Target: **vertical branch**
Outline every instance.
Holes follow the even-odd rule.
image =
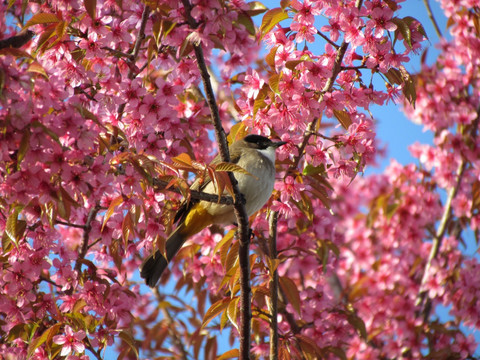
[[[238,226],[238,236],[240,244],[239,251],[240,275],[240,326],[239,330],[240,334],[240,340],[239,359],[250,359],[250,345],[251,301],[250,270],[249,253],[250,239],[249,224],[243,196],[239,191],[238,184],[232,172],[229,172],[228,175],[233,187],[234,195],[234,209]],[[211,120],[214,127],[216,140],[219,148],[219,153],[222,161],[229,162],[230,160],[225,132],[222,126],[218,108],[205,61],[203,50],[200,44],[193,44],[193,47],[204,86],[207,102],[209,106],[211,115]],[[191,14],[192,7],[188,0],[182,0],[185,11],[186,18],[191,28],[195,29],[199,26]]]
[[[278,326],[277,322],[278,312],[278,286],[279,288],[278,272],[276,268],[271,275],[270,286],[270,310],[271,314],[270,333],[270,360],[278,360]],[[269,252],[270,260],[273,264],[273,260],[277,259],[277,249],[276,245],[277,231],[278,211],[272,211],[269,216]]]

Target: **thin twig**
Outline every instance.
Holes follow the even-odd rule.
[[[325,35],[317,29],[317,34],[320,36],[335,48],[337,49],[341,46],[338,45]]]
[[[175,322],[170,313],[166,307],[162,307],[162,311],[167,321],[169,326],[168,331],[173,340],[174,346],[180,351],[179,355],[181,359],[186,360],[188,359],[188,353],[185,348],[185,344],[182,341],[177,332],[174,328]],[[157,287],[154,290],[155,296],[157,300],[157,303],[162,303],[163,299]]]
[[[83,229],[85,229],[85,225],[81,225],[72,223],[66,222],[60,220],[56,220],[55,223],[57,224],[66,226],[71,227]]]
[[[331,76],[328,78],[326,83],[320,94],[318,101],[320,103],[322,102],[325,94],[330,91],[339,73],[342,69],[341,65],[347,49],[349,44],[349,43],[344,40],[341,46],[337,48],[337,52]],[[303,154],[306,147],[310,138],[314,132],[315,125],[319,118],[315,118],[307,127],[304,136],[302,144],[298,147],[298,154],[295,158],[291,166],[290,165],[290,170],[297,168],[301,158],[303,157]],[[357,0],[355,5],[359,10],[362,5],[362,0]],[[287,170],[286,174],[290,173]]]
[[[271,314],[270,327],[270,360],[278,360],[278,326],[277,322],[278,312],[278,282],[279,282],[277,269],[275,269],[271,275],[270,286],[270,310]],[[277,248],[276,244],[277,234],[278,211],[271,211],[269,218],[269,256],[271,261],[277,259]]]
[[[457,177],[455,185],[449,191],[443,214],[436,232],[434,236],[432,245],[422,278],[420,285],[419,293],[416,300],[415,305],[420,307],[417,313],[422,314],[425,321],[428,317],[431,309],[431,300],[427,298],[427,292],[425,287],[430,275],[429,273],[433,260],[437,256],[447,229],[447,227],[452,215],[452,202],[459,190],[467,163],[464,157],[462,158],[456,172],[456,177]],[[474,144],[477,137],[477,131],[480,119],[480,107],[477,110],[477,116],[472,125],[472,129],[470,135]]]
[[[82,244],[80,248],[80,252],[79,255],[75,265],[75,270],[79,273],[80,273],[81,267],[81,261],[77,261],[85,258],[88,248],[89,232],[90,234],[91,228],[91,224],[92,222],[95,218],[97,213],[100,209],[99,205],[94,206],[96,207],[91,208],[87,217],[86,224],[85,222],[82,238]]]
[[[240,116],[233,103],[234,100],[232,96],[229,102],[229,99],[225,99],[228,103],[228,111],[230,114],[237,122],[240,121]],[[211,76],[212,86],[212,87],[215,93],[219,94],[219,96],[223,96],[224,98],[225,94],[222,92],[221,94],[219,91],[219,81],[217,77],[214,72],[210,71],[209,72]]]
[[[433,15],[433,13],[430,4],[428,0],[423,0],[425,6],[429,17],[434,27],[438,37],[441,39],[443,36],[439,27]]]
[[[234,210],[236,216],[238,227],[237,234],[240,243],[239,252],[240,274],[240,305],[241,309],[240,320],[240,340],[239,359],[250,359],[250,348],[251,298],[250,277],[249,254],[250,238],[248,217],[244,202],[244,196],[239,192],[238,184],[233,173],[229,171],[228,175],[232,185],[235,197]],[[210,109],[212,121],[215,131],[215,135],[222,161],[229,162],[230,160],[225,132],[222,126],[218,108],[215,98],[204,56],[201,44],[193,44],[193,47],[204,86],[207,102]],[[192,6],[188,0],[182,0],[184,7],[187,20],[191,28],[196,29],[198,25],[191,15]]]
[[[147,4],[144,8],[142,15],[142,18],[139,31],[132,53],[129,57],[130,63],[130,69],[127,77],[131,80],[135,78],[136,74],[134,70],[134,65],[138,57],[139,51],[142,43],[145,37],[145,30],[150,11],[150,8]],[[125,110],[126,102],[118,106],[117,115],[119,121],[123,114],[124,108]]]

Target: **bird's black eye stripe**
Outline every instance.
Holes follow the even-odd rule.
[[[251,134],[253,135],[247,135],[243,140],[249,143],[255,144],[261,149],[266,149],[270,144],[271,146],[271,141],[267,138],[263,136],[259,135]]]

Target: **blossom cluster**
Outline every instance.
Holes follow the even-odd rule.
[[[419,158],[422,168],[392,164],[383,175],[364,178],[357,176],[377,155],[374,122],[369,113],[372,104],[383,105],[393,97],[415,98],[411,78],[404,66],[426,38],[422,26],[412,17],[399,18],[400,1],[359,1],[299,0],[282,1],[279,8],[268,10],[259,2],[207,0],[111,1],[49,0],[41,3],[20,0],[0,4],[0,38],[6,39],[16,34],[15,21],[38,35],[21,48],[0,49],[0,228],[2,235],[0,286],[0,355],[6,358],[50,358],[85,359],[89,353],[100,359],[106,347],[114,347],[123,357],[141,351],[143,357],[173,356],[182,339],[189,339],[182,352],[190,347],[197,358],[203,345],[207,358],[216,356],[215,323],[201,324],[215,311],[206,309],[207,304],[225,304],[220,327],[229,326],[234,338],[238,298],[237,241],[221,228],[207,229],[191,239],[169,266],[178,290],[194,294],[195,306],[177,295],[146,291],[137,279],[140,260],[167,237],[181,197],[156,185],[154,178],[189,197],[184,185],[192,179],[175,166],[174,158],[183,152],[199,163],[208,162],[214,153],[211,119],[194,46],[200,45],[205,56],[224,128],[266,135],[288,142],[278,152],[278,179],[269,209],[279,214],[277,239],[281,310],[278,315],[280,342],[294,356],[307,353],[312,356],[345,355],[356,358],[422,356],[428,339],[433,350],[442,351],[455,340],[454,355],[472,356],[473,340],[458,328],[429,333],[416,302],[423,290],[432,305],[452,306],[451,315],[468,326],[478,327],[476,260],[464,258],[452,229],[443,239],[439,252],[429,265],[428,276],[422,276],[433,245],[427,241],[445,209],[437,189],[455,189],[451,203],[451,229],[478,228],[478,200],[473,196],[478,175],[478,149],[475,142],[478,123],[478,46],[473,9],[465,0],[463,13],[444,0],[445,11],[455,24],[450,29],[457,42],[443,42],[438,63],[421,71],[416,92],[416,107],[406,113],[436,134],[434,145],[412,145],[412,153]],[[268,334],[268,294],[273,264],[265,245],[269,225],[263,211],[253,220],[252,283],[256,355],[266,355]],[[390,81],[384,89],[371,85],[371,74]],[[257,27],[251,18],[263,13],[262,25]],[[269,55],[261,59],[260,45],[265,44]]]

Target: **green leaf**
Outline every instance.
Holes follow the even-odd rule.
[[[245,11],[251,16],[255,16],[260,14],[268,10],[268,8],[262,3],[258,1],[253,1],[247,4],[249,6],[249,10]]]
[[[250,35],[255,36],[256,32],[254,23],[250,16],[246,13],[239,12],[237,18],[236,23],[243,25],[247,31]]]
[[[407,70],[406,70],[404,66],[399,66],[399,70],[402,76],[404,85],[403,86],[402,90],[405,97],[413,107],[415,107],[416,99],[416,91],[415,84],[414,80]]]
[[[354,313],[350,313],[347,317],[347,321],[356,329],[361,337],[365,340],[367,340],[367,336],[368,336],[365,324],[363,320],[357,315]]]
[[[410,27],[411,27],[412,23],[415,22],[419,25],[416,26],[416,30],[422,34],[427,40],[428,38],[428,37],[425,30],[423,26],[418,20],[413,17],[409,16],[407,16],[403,18],[404,22]]]
[[[53,131],[41,123],[37,121],[32,122],[32,126],[37,128],[41,128],[43,132],[51,138],[60,145],[62,145],[60,141],[59,136]]]
[[[266,12],[262,20],[262,23],[260,29],[260,40],[275,26],[281,21],[286,19],[288,18],[288,14],[281,8],[275,8]]]
[[[272,91],[276,94],[280,94],[279,85],[279,83],[282,77],[282,73],[273,73],[275,74],[271,75],[268,81],[268,83]]]
[[[384,74],[387,78],[390,84],[394,84],[401,85],[403,82],[402,76],[399,70],[395,68],[392,67]]]
[[[57,335],[60,329],[63,325],[63,323],[59,322],[61,323],[56,323],[42,333],[42,335],[30,342],[27,352],[27,358],[31,358],[36,349],[44,343],[50,344],[54,336]]]
[[[14,246],[18,246],[18,242],[23,236],[26,229],[26,224],[25,220],[18,219],[19,214],[21,209],[19,207],[15,207],[11,213],[8,217],[6,222],[5,231],[2,237],[2,245],[6,250],[9,246],[7,244],[12,243],[16,245]]]
[[[396,25],[397,25],[397,29],[395,31],[396,34],[401,33],[404,39],[410,47],[412,47],[411,38],[411,31],[408,23],[403,19],[401,19],[397,17],[391,19],[392,22]]]

